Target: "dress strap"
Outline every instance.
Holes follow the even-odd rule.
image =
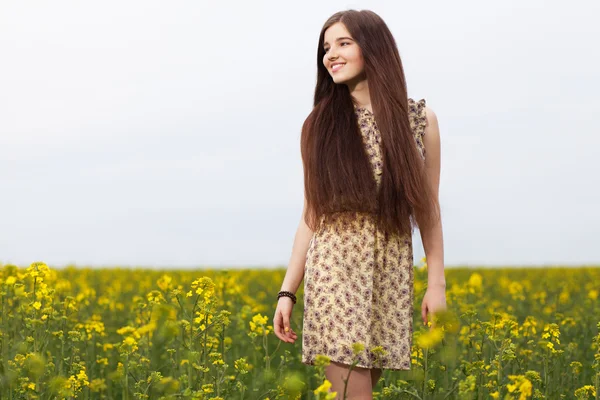
[[[411,124],[416,132],[422,136],[425,134],[425,129],[427,125],[426,110],[426,101],[427,100],[423,99],[416,101],[410,98],[409,103],[409,119],[411,120]]]
[[[425,134],[425,129],[428,124],[426,114],[426,100],[422,99],[418,101],[409,98],[409,109],[408,111],[410,124],[413,131],[416,143],[422,158],[425,159],[425,155],[426,151],[424,144],[423,138]]]

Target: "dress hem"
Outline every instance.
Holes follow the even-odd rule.
[[[407,371],[413,370],[411,369],[413,368],[393,367],[383,365],[382,367],[374,365],[368,366],[361,363],[356,363],[355,367],[370,369],[375,369],[375,368],[384,370]],[[301,362],[306,365],[313,366],[315,365],[315,359],[307,359],[303,358]],[[344,361],[343,361],[329,357],[331,362],[336,362],[342,364],[346,366],[351,366]]]

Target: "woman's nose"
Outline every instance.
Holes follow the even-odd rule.
[[[328,49],[327,54],[329,61],[334,61],[338,58],[336,54],[336,50],[332,47]]]

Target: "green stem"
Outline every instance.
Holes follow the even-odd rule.
[[[192,385],[192,369],[191,362],[188,360],[187,366],[188,370],[188,388],[191,389]]]
[[[344,385],[343,400],[346,400],[347,388],[347,387],[349,380],[350,375],[354,367],[357,363],[357,361],[354,361],[351,365],[349,369],[348,375],[344,381]]]
[[[62,326],[61,347],[61,357],[59,361],[59,375],[63,376],[64,370],[64,358],[65,342],[66,338],[65,334],[66,326],[67,315],[68,305],[68,300],[65,299],[64,317],[62,321]]]
[[[37,352],[37,346],[36,333],[37,329],[35,327],[34,330],[33,334],[34,344],[34,352]],[[34,277],[33,288],[33,302],[35,302],[36,296],[35,298],[36,289],[36,285],[37,277]],[[36,317],[36,312],[35,307],[33,313],[34,313],[34,317],[33,319],[35,320],[37,316]]]
[[[265,333],[265,328],[263,325],[263,347],[265,350],[265,355],[266,369],[269,370],[270,370],[270,358],[268,350],[268,345],[267,336]]]
[[[544,360],[543,366],[544,370],[544,390],[545,398],[547,398],[548,389],[547,376],[547,356]]]
[[[8,358],[8,331],[7,327],[6,318],[4,314],[5,302],[5,298],[6,297],[2,296],[1,307],[0,315],[2,319],[2,323],[3,327],[2,332],[2,341],[0,342],[2,347],[1,349],[2,359],[2,371],[6,371],[6,367],[5,363]]]
[[[129,374],[128,366],[129,354],[127,354],[126,357],[124,368],[125,386],[124,384],[123,393],[123,398],[124,400],[128,400],[129,397],[128,396],[129,393],[128,388],[128,372]]]
[[[425,349],[424,358],[424,376],[423,385],[422,398],[425,398],[426,392],[428,372],[428,348]]]
[[[225,324],[223,324],[222,327],[222,342],[221,340],[222,346],[222,353],[224,357],[225,355],[225,346],[224,342],[225,336]]]
[[[207,352],[208,331],[208,315],[210,311],[207,307],[205,314],[204,325],[205,325],[203,347],[203,366],[206,367],[207,362],[208,350]],[[205,383],[205,380],[206,372],[203,372],[203,383]]]
[[[501,370],[501,364],[499,360],[497,366],[498,370],[497,375],[497,390],[500,395],[501,393],[501,381],[502,377]]]

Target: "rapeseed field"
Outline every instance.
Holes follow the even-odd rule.
[[[273,333],[272,319],[285,270],[153,270],[122,268],[103,269],[75,268],[54,269],[39,261],[26,268],[10,265],[0,266],[0,399],[335,399],[323,370],[330,361],[326,355],[318,356],[317,367],[301,364],[302,286],[292,316],[292,326],[300,338],[294,343],[282,343]],[[375,390],[375,399],[598,399],[600,395],[600,268],[446,268],[448,310],[436,314],[434,325],[422,326],[419,307],[426,289],[427,265],[424,259],[415,269],[414,337],[411,371],[385,371]],[[364,343],[353,343],[354,355],[364,351]],[[385,350],[373,347],[373,351],[381,355]]]

